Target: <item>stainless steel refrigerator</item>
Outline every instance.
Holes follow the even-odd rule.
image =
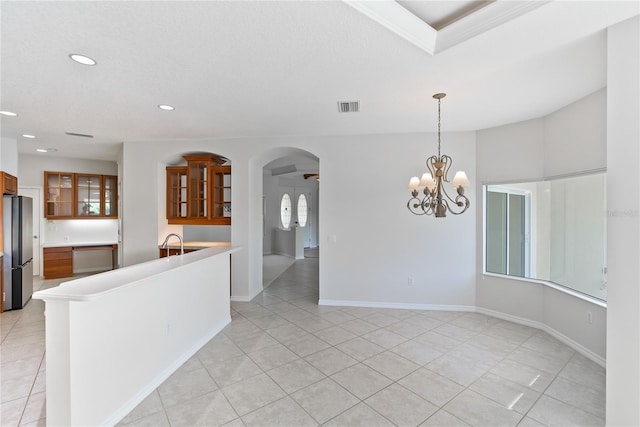
[[[23,308],[31,298],[33,293],[33,240],[32,199],[24,196],[3,196],[3,263],[4,284],[3,307],[5,311]]]

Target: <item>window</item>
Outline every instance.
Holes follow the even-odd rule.
[[[519,188],[488,186],[486,193],[486,225],[487,229],[486,238],[487,255],[486,270],[488,272],[524,277],[528,277],[530,264],[528,238],[529,240],[529,199],[530,193]]]
[[[291,222],[291,214],[292,206],[291,199],[288,193],[285,193],[281,200],[280,215],[281,219],[282,227],[286,229],[290,228]]]
[[[537,182],[485,185],[485,272],[537,279],[554,283],[601,300],[606,300],[606,175],[602,173],[592,174]]]
[[[306,196],[304,194],[300,194],[298,198],[297,207],[297,215],[298,223],[300,227],[305,227],[307,223],[307,218],[308,208]]]

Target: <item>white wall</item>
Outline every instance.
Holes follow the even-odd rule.
[[[2,138],[0,141],[0,170],[8,173],[15,176],[18,176],[18,155],[17,142],[15,139],[7,138]],[[23,184],[19,181],[20,185]]]
[[[640,332],[640,269],[639,265],[640,253],[640,175],[638,169],[640,162],[640,130],[639,126],[640,108],[640,18],[636,17],[611,27],[608,32],[607,151],[608,231],[608,242],[607,246],[609,267],[608,282],[607,373],[607,402],[606,421],[608,426],[640,426]]]
[[[278,217],[280,200],[278,198],[278,177],[271,176],[269,173],[263,174],[263,189],[264,205],[263,209],[264,215],[263,244],[263,254],[272,254],[272,249],[273,229],[279,227],[279,215]]]
[[[549,177],[604,168],[606,164],[606,146],[607,134],[606,109],[607,103],[606,90],[602,89],[584,98],[549,115],[544,118],[544,176]],[[594,120],[584,118],[596,118]]]
[[[410,194],[406,187],[409,178],[425,170],[424,160],[436,150],[435,134],[386,135],[326,137],[255,138],[189,142],[141,142],[124,144],[123,199],[126,231],[124,235],[124,264],[129,265],[152,259],[157,256],[158,225],[149,218],[158,218],[158,191],[149,191],[149,186],[140,186],[139,182],[157,182],[156,188],[164,188],[164,175],[159,167],[165,158],[187,151],[216,152],[230,159],[233,166],[233,200],[232,244],[244,249],[233,255],[233,297],[249,299],[262,290],[263,219],[262,213],[263,165],[296,149],[306,150],[319,158],[322,180],[319,204],[320,244],[323,248],[320,260],[320,298],[334,301],[465,306],[473,306],[475,302],[475,221],[471,213],[439,219],[412,216],[405,207]],[[473,183],[475,178],[475,144],[474,133],[449,133],[443,136],[443,152],[454,157],[453,170],[464,169]],[[433,270],[447,272],[433,281]],[[472,205],[478,202],[472,188],[469,194]],[[408,275],[415,278],[415,285],[407,286]],[[336,243],[327,242],[327,235],[336,235]],[[367,177],[366,185],[352,177]]]
[[[606,139],[603,132],[606,127],[607,110],[606,93],[604,88],[543,118],[477,132],[478,170],[478,192],[483,184],[508,181],[515,182],[604,168],[607,160],[601,153],[606,147]],[[603,365],[606,355],[606,310],[597,304],[570,296],[541,284],[483,275],[483,206],[479,202],[476,213],[478,234],[476,263],[478,272],[477,289],[477,306],[495,314],[503,313],[515,320],[531,323],[565,339],[576,348]],[[586,123],[593,134],[585,135],[582,129]],[[589,323],[589,312],[593,321]]]
[[[107,175],[118,175],[118,166],[116,162],[51,156],[43,153],[42,155],[29,155],[21,153],[18,157],[19,183],[22,186],[32,186],[43,187],[44,181],[44,171],[54,171],[80,173],[100,174]]]

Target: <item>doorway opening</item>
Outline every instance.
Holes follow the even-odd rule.
[[[297,263],[299,269],[306,264],[318,262],[319,256],[318,220],[319,182],[319,160],[305,151],[298,154],[288,155],[276,159],[266,164],[263,169],[263,290]],[[306,266],[303,270],[309,272],[304,276],[305,287],[314,282],[316,291],[318,280],[317,266],[310,268]],[[307,277],[309,273],[315,277]]]

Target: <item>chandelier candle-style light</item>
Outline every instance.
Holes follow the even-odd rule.
[[[469,181],[464,171],[457,171],[450,184],[457,192],[454,200],[446,191],[444,183],[449,181],[447,175],[452,163],[452,157],[440,153],[441,139],[441,131],[440,108],[441,99],[445,97],[446,93],[438,93],[432,96],[438,100],[438,153],[426,159],[427,170],[420,179],[416,176],[411,178],[408,187],[411,191],[411,197],[407,203],[407,207],[414,215],[435,215],[435,217],[446,217],[447,210],[456,216],[468,210],[470,204],[469,200],[464,194],[464,187],[469,185]],[[419,198],[419,192],[423,193],[425,197]]]

